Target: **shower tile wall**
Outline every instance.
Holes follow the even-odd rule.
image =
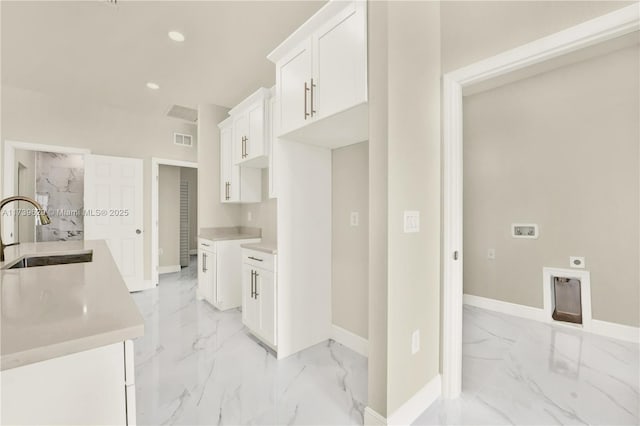
[[[36,198],[50,214],[52,223],[46,226],[37,226],[37,241],[53,241],[82,240],[84,227],[82,214],[84,191],[84,160],[82,155],[56,153],[38,152],[36,156]]]

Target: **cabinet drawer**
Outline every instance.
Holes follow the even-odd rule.
[[[270,254],[259,251],[247,249],[243,249],[243,263],[246,264],[273,272],[275,269],[275,256]]]
[[[209,252],[214,253],[216,252],[216,246],[215,242],[208,240],[200,238],[198,240],[198,248]]]

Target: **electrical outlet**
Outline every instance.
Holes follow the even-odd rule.
[[[404,211],[404,233],[418,233],[420,229],[420,211]]]
[[[359,226],[359,212],[351,212],[350,215],[350,225],[353,226]]]
[[[488,249],[487,256],[488,259],[491,260],[495,260],[496,256],[495,249],[491,248],[492,249]]]
[[[570,256],[570,267],[573,268],[584,269],[585,265],[585,259],[584,257],[576,256]]]
[[[420,349],[420,332],[419,330],[415,330],[412,334],[412,338],[411,347],[412,354],[416,354]]]
[[[252,213],[250,210],[247,214],[247,219],[248,221],[252,221]]]

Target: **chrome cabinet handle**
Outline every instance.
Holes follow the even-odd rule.
[[[208,247],[210,247],[210,245],[206,243],[201,243],[201,245]]]
[[[307,118],[310,114],[308,113],[307,106],[307,92],[310,90],[306,81],[304,83],[304,120],[307,120]]]
[[[254,295],[255,297],[256,301],[259,295],[259,294],[257,290],[257,280],[259,276],[258,272],[256,271],[255,271],[254,276],[255,286]]]
[[[310,116],[312,117],[317,113],[314,108],[314,89],[316,86],[314,83],[313,77],[312,79],[311,77],[310,101],[310,107],[311,111]]]
[[[135,229],[137,230],[135,231],[138,235],[142,233],[143,232],[139,229]]]
[[[252,256],[247,257],[252,260],[253,260],[261,262],[264,260],[262,259],[256,258]]]
[[[202,271],[203,273],[207,271],[206,263],[207,257],[206,253],[203,253],[203,260]]]
[[[253,270],[251,270],[251,298],[254,298],[254,281],[255,271]]]

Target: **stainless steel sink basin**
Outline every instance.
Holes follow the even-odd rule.
[[[92,262],[93,250],[87,250],[89,251],[75,253],[63,254],[41,255],[31,255],[25,256],[3,267],[2,269],[14,269],[53,265],[68,264]]]

